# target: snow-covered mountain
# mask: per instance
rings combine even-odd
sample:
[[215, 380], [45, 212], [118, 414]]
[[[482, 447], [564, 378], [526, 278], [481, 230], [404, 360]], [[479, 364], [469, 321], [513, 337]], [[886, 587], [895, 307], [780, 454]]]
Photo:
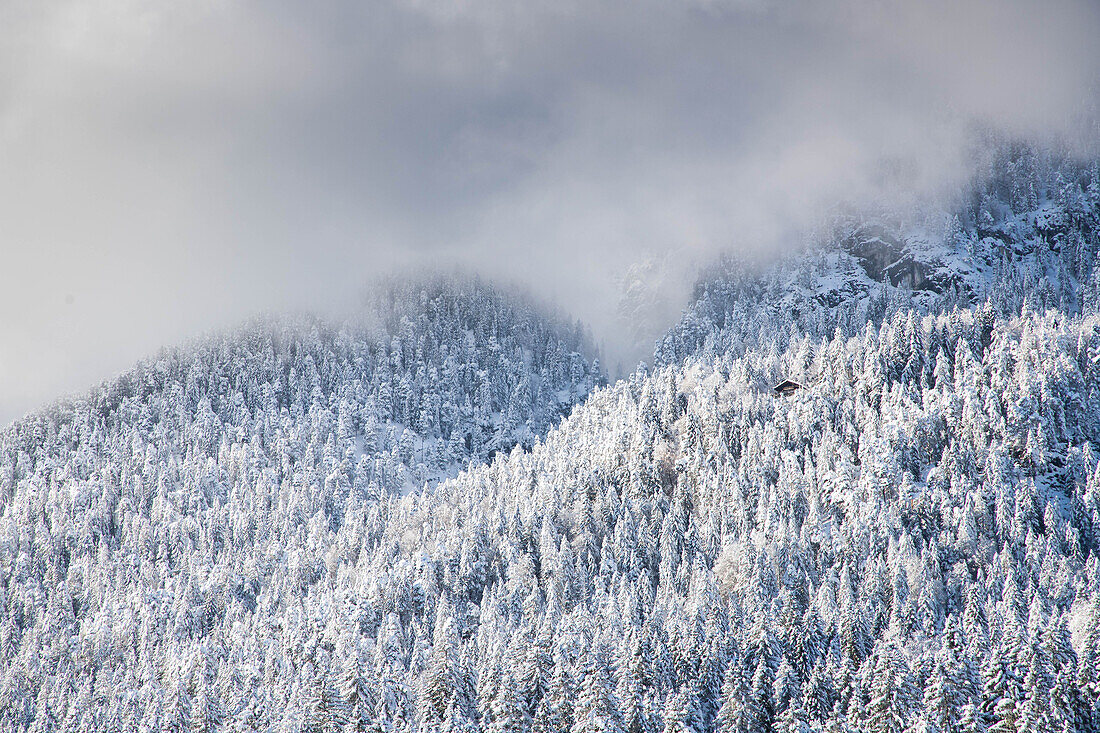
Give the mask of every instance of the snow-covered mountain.
[[[331, 610], [315, 690], [352, 659], [366, 690], [321, 713], [396, 727], [503, 730], [983, 730], [988, 729], [1089, 730], [1097, 714], [1100, 617], [1097, 612], [1100, 493], [1098, 462], [1100, 319], [1031, 314], [990, 326], [979, 312], [957, 311], [937, 318], [902, 314], [858, 337], [832, 339], [815, 349], [804, 339], [779, 354], [763, 352], [635, 376], [597, 393], [536, 448], [466, 473], [419, 501], [402, 503], [378, 526], [377, 552], [361, 555], [321, 607]], [[807, 386], [788, 399], [757, 388], [780, 374], [796, 374]]]
[[[340, 527], [385, 515], [388, 497], [415, 491], [514, 446], [529, 446], [604, 379], [579, 328], [546, 314], [518, 294], [498, 292], [471, 279], [435, 278], [380, 284], [356, 318], [335, 326], [314, 318], [260, 321], [228, 335], [162, 354], [82, 397], [29, 416], [0, 434], [0, 651], [0, 729], [61, 724], [70, 730], [131, 729], [135, 709], [153, 730], [164, 729], [177, 710], [195, 710], [196, 684], [218, 669], [208, 649], [235, 647], [234, 629], [291, 627], [297, 604], [327, 577], [326, 558], [344, 554], [332, 543]], [[124, 640], [134, 633], [144, 638], [138, 646]]]
[[[366, 323], [331, 329], [314, 322], [262, 328], [148, 362], [87, 398], [26, 419], [0, 437], [0, 722], [13, 730], [545, 731], [1094, 731], [1100, 728], [1100, 324], [1096, 294], [1100, 179], [1096, 167], [1016, 148], [1001, 156], [961, 210], [906, 223], [883, 217], [841, 217], [814, 249], [790, 253], [763, 273], [726, 262], [703, 277], [680, 322], [657, 345], [654, 367], [590, 392], [602, 379], [579, 332], [476, 284], [401, 285], [380, 294]], [[770, 389], [784, 377], [803, 385], [787, 398]]]
[[747, 350], [766, 343], [786, 344], [792, 332], [808, 334], [817, 339], [833, 336], [836, 329], [850, 336], [901, 308], [928, 313], [990, 302], [999, 314], [1017, 313], [1025, 306], [1034, 309], [1056, 308], [1071, 314], [1096, 308], [1100, 286], [1093, 267], [1100, 248], [1100, 165], [1023, 146], [1012, 146], [999, 153], [954, 210], [935, 209], [901, 217], [887, 213], [836, 214], [808, 246], [791, 249], [767, 266], [728, 258], [711, 267], [700, 279], [680, 321], [658, 342], [655, 358], [657, 365], [682, 363], [688, 357]]

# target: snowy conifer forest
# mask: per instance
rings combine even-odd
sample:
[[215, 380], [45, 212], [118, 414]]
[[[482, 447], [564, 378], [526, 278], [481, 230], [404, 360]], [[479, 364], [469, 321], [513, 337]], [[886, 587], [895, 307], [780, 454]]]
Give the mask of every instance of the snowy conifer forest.
[[[658, 340], [652, 364], [608, 384], [585, 329], [515, 293], [462, 277], [415, 277], [377, 285], [360, 313], [346, 322], [273, 318], [158, 355], [85, 395], [27, 416], [0, 433], [0, 729], [17, 731], [711, 732], [1100, 731], [1100, 172], [1096, 163], [1008, 145], [957, 208], [902, 221], [880, 213], [837, 214], [816, 241], [760, 269], [729, 258], [703, 272], [679, 322]], [[771, 388], [785, 378], [802, 386], [785, 398]]]

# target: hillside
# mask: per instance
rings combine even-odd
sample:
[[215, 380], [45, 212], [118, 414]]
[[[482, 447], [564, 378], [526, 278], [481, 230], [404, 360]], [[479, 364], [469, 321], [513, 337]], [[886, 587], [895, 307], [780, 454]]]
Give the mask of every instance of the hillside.
[[[1065, 160], [1023, 165], [1033, 153], [1014, 149], [1001, 158], [1009, 182], [992, 175], [938, 240], [865, 218], [840, 221], [837, 235], [760, 273], [727, 262], [703, 278], [680, 323], [657, 345], [656, 365], [603, 388], [576, 329], [549, 322], [480, 286], [399, 287], [378, 297], [366, 322], [331, 331], [316, 323], [219, 342], [152, 361], [88, 398], [21, 422], [4, 435], [0, 556], [5, 614], [0, 626], [0, 717], [15, 730], [547, 731], [1094, 731], [1100, 727], [1100, 326], [1095, 293], [1099, 197], [1095, 168]], [[787, 376], [805, 385], [788, 398], [770, 387]]]
[[136, 709], [157, 730], [169, 695], [179, 691], [164, 680], [186, 681], [190, 701], [198, 678], [217, 671], [216, 659], [203, 650], [232, 647], [241, 625], [293, 625], [296, 604], [326, 577], [325, 558], [343, 554], [331, 543], [339, 527], [383, 512], [388, 497], [413, 492], [516, 445], [529, 446], [603, 379], [598, 365], [580, 354], [591, 349], [576, 328], [542, 313], [523, 298], [459, 278], [382, 283], [356, 318], [336, 326], [312, 318], [258, 322], [235, 333], [162, 354], [86, 395], [21, 420], [0, 434], [0, 581], [1, 728], [18, 729], [64, 722], [66, 729], [129, 729]]
[[[70, 623], [76, 647], [35, 624], [25, 628], [9, 675], [35, 707], [84, 730], [148, 721], [153, 728], [231, 726], [249, 730], [678, 730], [1002, 730], [1090, 730], [1097, 716], [1100, 615], [1098, 439], [1100, 319], [1035, 313], [991, 323], [971, 310], [936, 317], [902, 314], [857, 337], [830, 340], [814, 351], [804, 339], [787, 351], [638, 374], [596, 394], [529, 452], [519, 450], [419, 495], [393, 496], [368, 510], [352, 510], [336, 528], [309, 520], [288, 548], [263, 524], [222, 529], [226, 547], [248, 548], [239, 566], [211, 566], [205, 546], [187, 545], [212, 531], [194, 521], [182, 526], [180, 568], [135, 552], [114, 574], [171, 579], [144, 603], [106, 603], [94, 612], [44, 592], [19, 596], [24, 608], [44, 595], [49, 630]], [[786, 400], [754, 386], [778, 373], [800, 374], [807, 387]], [[33, 588], [35, 572], [26, 554], [22, 582]], [[97, 576], [87, 560], [69, 578]]]
[[765, 343], [785, 347], [793, 334], [803, 333], [817, 339], [860, 333], [868, 321], [877, 324], [897, 310], [913, 309], [922, 314], [973, 306], [989, 301], [998, 314], [1009, 316], [1024, 307], [1041, 310], [1052, 307], [1070, 314], [1096, 309], [1100, 287], [1094, 267], [1100, 247], [1100, 165], [1023, 146], [1008, 146], [998, 153], [953, 209], [933, 208], [903, 217], [889, 211], [838, 212], [806, 246], [786, 250], [772, 262], [761, 264], [726, 258], [704, 272], [679, 322], [658, 341], [655, 357], [657, 365], [682, 363], [687, 358], [745, 351]]

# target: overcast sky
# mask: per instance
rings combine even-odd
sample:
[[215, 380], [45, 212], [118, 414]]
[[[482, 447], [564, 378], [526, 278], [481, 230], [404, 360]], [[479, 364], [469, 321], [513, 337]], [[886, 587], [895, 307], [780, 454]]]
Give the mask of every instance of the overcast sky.
[[3, 0], [0, 17], [0, 423], [60, 395], [84, 389], [160, 348], [270, 309], [349, 308], [362, 284], [385, 269], [449, 262], [523, 282], [588, 322], [614, 353], [615, 278], [627, 264], [672, 251], [673, 261], [696, 260], [722, 250], [776, 248], [820, 205], [880, 194], [883, 170], [906, 170], [906, 189], [946, 190], [965, 178], [966, 131], [976, 122], [1024, 136], [1061, 136], [1089, 145], [1100, 64], [1100, 4], [1088, 0], [955, 0], [731, 1], [319, 1]]

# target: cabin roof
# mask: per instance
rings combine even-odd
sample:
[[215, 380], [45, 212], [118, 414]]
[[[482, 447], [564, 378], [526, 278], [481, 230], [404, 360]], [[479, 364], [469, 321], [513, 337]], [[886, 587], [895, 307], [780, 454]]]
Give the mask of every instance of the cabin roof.
[[786, 379], [774, 386], [774, 391], [782, 393], [797, 390], [803, 386], [799, 383], [789, 379]]

